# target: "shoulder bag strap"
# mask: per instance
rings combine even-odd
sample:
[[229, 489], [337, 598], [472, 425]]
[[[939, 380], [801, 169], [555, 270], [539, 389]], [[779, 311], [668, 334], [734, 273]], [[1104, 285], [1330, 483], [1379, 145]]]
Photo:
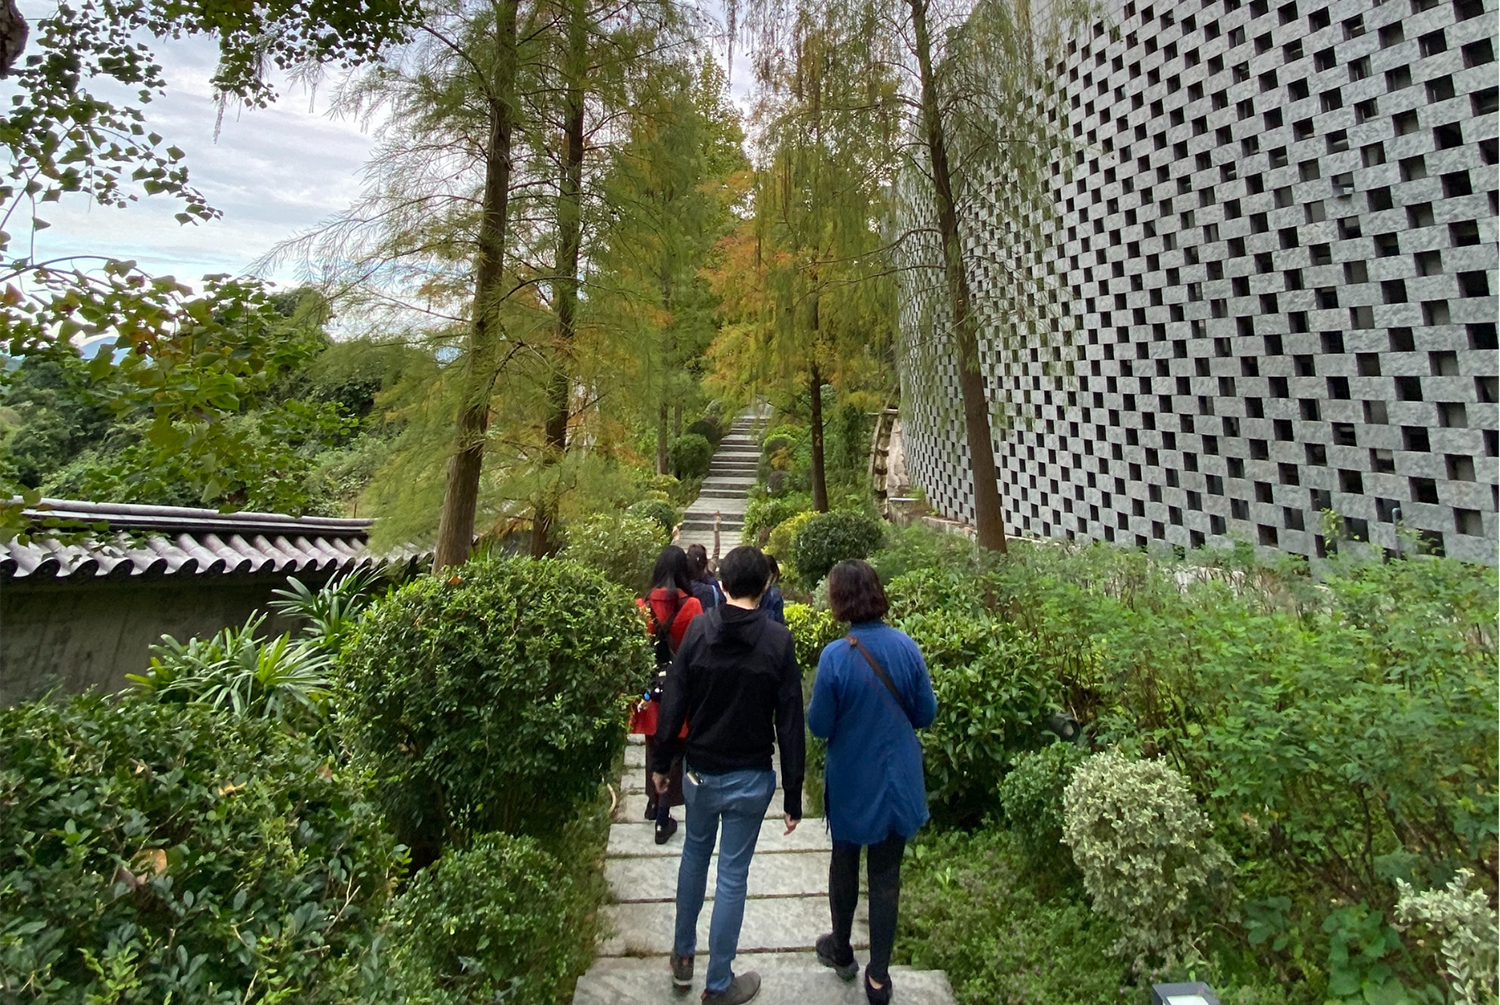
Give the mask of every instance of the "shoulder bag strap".
[[858, 638], [851, 634], [846, 637], [851, 646], [857, 649], [880, 681], [889, 692], [910, 725], [911, 716], [900, 693], [888, 673]]

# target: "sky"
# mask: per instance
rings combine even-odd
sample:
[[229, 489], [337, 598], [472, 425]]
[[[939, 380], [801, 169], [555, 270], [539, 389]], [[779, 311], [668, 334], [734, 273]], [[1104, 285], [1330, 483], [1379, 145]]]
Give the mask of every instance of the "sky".
[[[157, 44], [157, 52], [167, 76], [167, 92], [146, 106], [148, 126], [185, 151], [190, 181], [223, 216], [213, 222], [181, 225], [172, 218], [181, 206], [169, 196], [144, 196], [124, 210], [94, 205], [82, 197], [67, 197], [42, 213], [52, 226], [36, 235], [39, 259], [62, 254], [98, 254], [135, 259], [151, 273], [173, 275], [191, 285], [204, 274], [223, 272], [239, 274], [273, 246], [349, 205], [360, 191], [362, 169], [374, 139], [356, 123], [327, 116], [327, 95], [310, 94], [300, 86], [282, 88], [282, 99], [267, 109], [227, 110], [216, 140], [217, 107], [209, 82], [217, 55], [214, 40], [201, 38]], [[274, 279], [292, 278], [286, 268]]]
[[[38, 259], [79, 253], [134, 259], [149, 273], [174, 276], [194, 287], [204, 274], [240, 274], [279, 243], [304, 232], [353, 203], [361, 192], [362, 170], [375, 142], [370, 127], [328, 115], [332, 81], [313, 94], [299, 84], [282, 85], [280, 99], [267, 109], [228, 109], [215, 139], [219, 110], [209, 83], [217, 56], [214, 39], [199, 38], [153, 43], [167, 79], [167, 92], [146, 106], [148, 126], [185, 151], [190, 181], [223, 216], [213, 222], [181, 225], [173, 217], [180, 209], [177, 199], [144, 196], [124, 210], [93, 205], [81, 197], [67, 197], [41, 214], [52, 226], [36, 234]], [[748, 61], [735, 59], [735, 94], [748, 94]], [[280, 284], [295, 282], [295, 261], [264, 276]]]

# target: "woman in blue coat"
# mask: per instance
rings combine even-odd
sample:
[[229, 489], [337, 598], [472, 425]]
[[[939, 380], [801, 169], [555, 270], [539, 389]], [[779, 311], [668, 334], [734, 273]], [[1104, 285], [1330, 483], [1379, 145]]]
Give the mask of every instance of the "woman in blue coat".
[[886, 1005], [892, 994], [888, 967], [895, 935], [900, 884], [900, 866], [904, 848], [928, 819], [921, 750], [914, 730], [928, 726], [936, 715], [936, 701], [923, 657], [911, 637], [882, 623], [889, 606], [877, 573], [864, 561], [843, 561], [829, 575], [829, 599], [835, 617], [850, 624], [849, 637], [829, 644], [822, 652], [806, 721], [814, 735], [826, 739], [825, 808], [833, 839], [829, 898], [834, 932], [821, 936], [816, 943], [818, 960], [849, 981], [859, 972], [850, 939], [858, 892], [860, 849], [867, 849], [870, 917], [870, 961], [865, 972], [865, 990], [871, 1005]]

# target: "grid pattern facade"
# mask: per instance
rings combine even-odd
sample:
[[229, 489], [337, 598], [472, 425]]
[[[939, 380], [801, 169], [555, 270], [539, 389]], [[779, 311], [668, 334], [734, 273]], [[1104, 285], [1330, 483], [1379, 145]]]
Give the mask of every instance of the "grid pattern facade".
[[[992, 408], [1006, 527], [1010, 533], [1201, 547], [1239, 540], [1308, 556], [1325, 553], [1325, 510], [1340, 515], [1346, 534], [1395, 551], [1403, 525], [1449, 556], [1496, 562], [1497, 464], [1497, 42], [1495, 0], [1222, 0], [1112, 3], [1107, 17], [1078, 31], [1050, 66], [1061, 82], [1061, 124], [1075, 145], [1053, 169], [1053, 211], [1021, 228], [1000, 157], [965, 165], [961, 219], [982, 327], [982, 364]], [[911, 348], [940, 343], [941, 296], [930, 267], [925, 289], [909, 280], [903, 308], [905, 446], [908, 465], [938, 511], [972, 521], [973, 509], [955, 363]], [[1055, 314], [1013, 323], [1016, 274], [1055, 306]], [[908, 197], [907, 213], [922, 216], [926, 199]], [[937, 262], [931, 244], [912, 253]]]

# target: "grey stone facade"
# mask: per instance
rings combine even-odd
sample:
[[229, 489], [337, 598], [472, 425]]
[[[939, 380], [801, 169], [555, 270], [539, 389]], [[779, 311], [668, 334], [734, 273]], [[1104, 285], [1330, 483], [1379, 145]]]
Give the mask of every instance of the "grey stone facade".
[[[962, 224], [986, 339], [982, 355], [996, 426], [995, 444], [1009, 533], [1192, 547], [1243, 541], [1308, 556], [1324, 553], [1324, 510], [1340, 514], [1348, 534], [1394, 550], [1403, 524], [1449, 555], [1495, 564], [1500, 489], [1497, 485], [1497, 22], [1494, 0], [1225, 0], [1143, 3], [1112, 3], [1102, 22], [1082, 27], [1048, 65], [1062, 85], [1063, 125], [1076, 145], [1050, 183], [1056, 211], [1039, 215], [1011, 204], [1004, 158], [971, 156], [963, 167]], [[955, 365], [941, 351], [941, 291], [932, 269], [909, 272], [903, 309], [903, 418], [907, 462], [937, 511], [973, 519]], [[1017, 277], [1051, 309], [1016, 318]], [[908, 253], [932, 258], [931, 244]]]

